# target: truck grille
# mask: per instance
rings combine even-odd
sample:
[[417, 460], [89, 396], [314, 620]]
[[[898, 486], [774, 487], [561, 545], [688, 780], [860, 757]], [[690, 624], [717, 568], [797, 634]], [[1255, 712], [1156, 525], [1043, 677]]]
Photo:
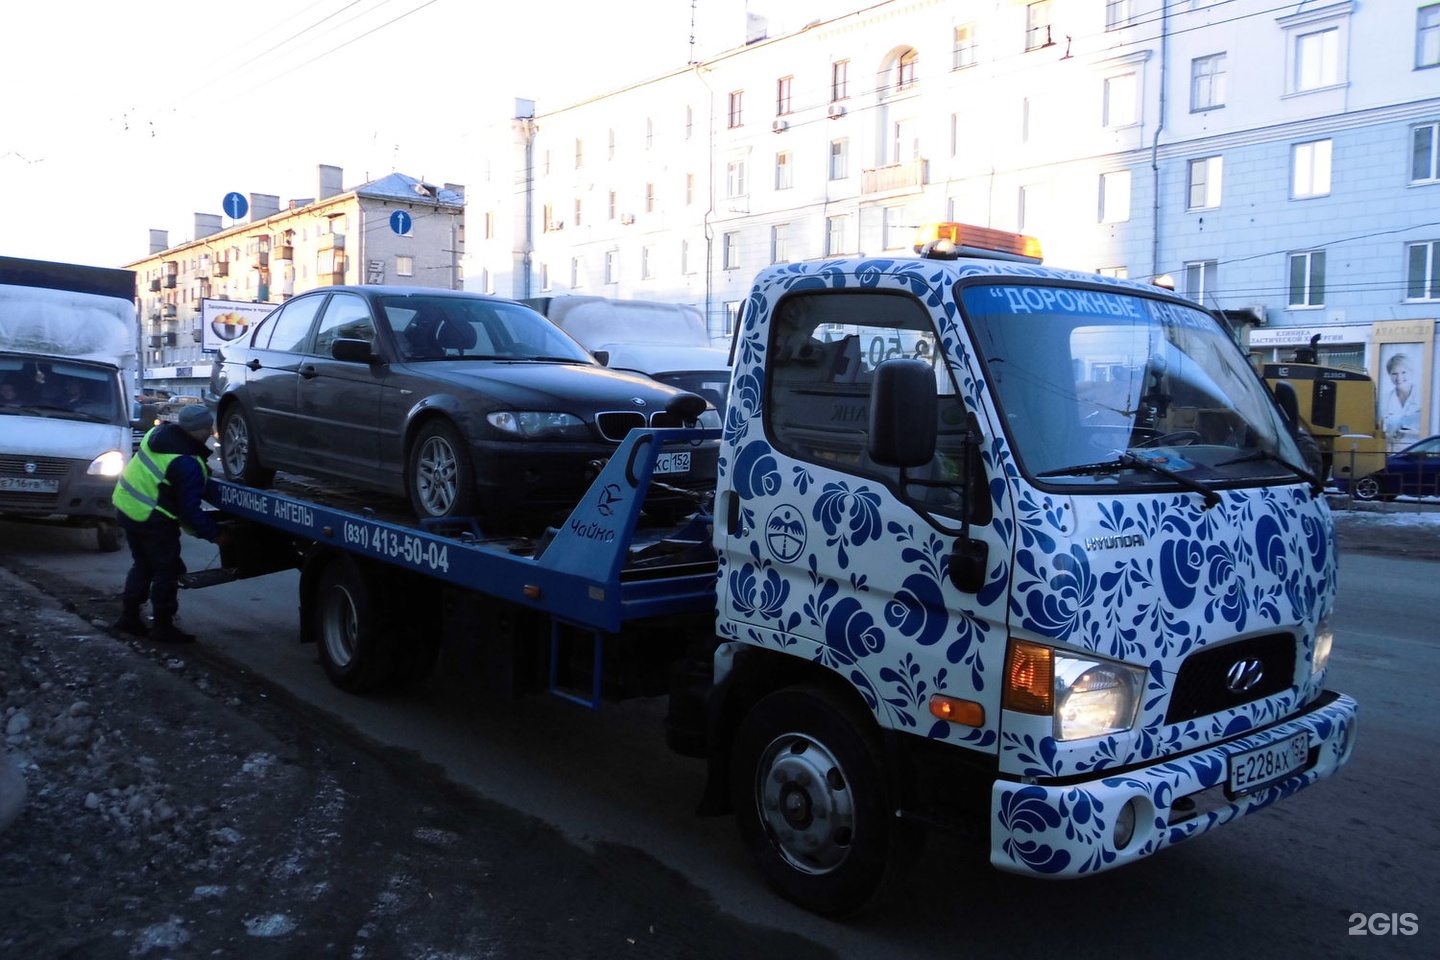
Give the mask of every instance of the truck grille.
[[[0, 475], [63, 478], [68, 474], [71, 461], [57, 458], [35, 458], [15, 456], [0, 456]], [[34, 463], [34, 470], [27, 472], [26, 465]]]
[[[1215, 713], [1276, 694], [1290, 687], [1294, 683], [1295, 645], [1293, 636], [1282, 633], [1262, 636], [1200, 650], [1186, 659], [1179, 670], [1166, 718], [1166, 723], [1178, 723]], [[1231, 667], [1246, 661], [1257, 661], [1263, 669], [1259, 681], [1249, 689], [1237, 691], [1231, 689], [1228, 677]]]

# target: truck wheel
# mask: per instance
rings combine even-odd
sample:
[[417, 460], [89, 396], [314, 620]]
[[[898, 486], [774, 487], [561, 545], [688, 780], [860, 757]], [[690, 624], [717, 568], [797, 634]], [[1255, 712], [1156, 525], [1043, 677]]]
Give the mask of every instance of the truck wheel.
[[253, 430], [243, 409], [237, 404], [228, 408], [223, 417], [220, 433], [220, 457], [222, 466], [227, 479], [255, 488], [268, 488], [273, 481], [274, 471], [261, 467], [255, 445]]
[[1381, 483], [1373, 476], [1366, 476], [1352, 482], [1354, 495], [1357, 500], [1369, 502], [1381, 498]]
[[408, 484], [413, 509], [418, 519], [462, 517], [474, 515], [475, 509], [474, 477], [467, 445], [456, 428], [447, 421], [436, 419], [424, 425], [413, 443], [409, 458]]
[[741, 839], [771, 886], [787, 899], [819, 915], [851, 914], [871, 901], [898, 874], [918, 846], [919, 830], [897, 818], [883, 775], [878, 733], [871, 717], [813, 688], [796, 686], [768, 695], [750, 710], [737, 731], [732, 754], [731, 789]]
[[107, 553], [120, 551], [122, 543], [120, 531], [116, 523], [108, 521], [101, 521], [96, 528], [97, 549], [101, 552]]
[[375, 691], [393, 681], [382, 620], [374, 602], [372, 586], [355, 563], [345, 558], [340, 558], [327, 565], [321, 574], [313, 605], [320, 661], [331, 683], [342, 691], [357, 694]]

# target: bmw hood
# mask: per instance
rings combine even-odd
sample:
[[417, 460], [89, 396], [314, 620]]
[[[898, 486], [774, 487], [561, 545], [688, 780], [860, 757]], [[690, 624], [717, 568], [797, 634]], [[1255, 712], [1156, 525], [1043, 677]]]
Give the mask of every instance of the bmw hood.
[[528, 361], [438, 361], [410, 365], [410, 371], [433, 380], [452, 384], [457, 390], [482, 393], [494, 399], [498, 405], [521, 409], [558, 410], [578, 413], [588, 410], [638, 409], [652, 411], [661, 410], [674, 397], [685, 392], [640, 375], [611, 370], [598, 365]]

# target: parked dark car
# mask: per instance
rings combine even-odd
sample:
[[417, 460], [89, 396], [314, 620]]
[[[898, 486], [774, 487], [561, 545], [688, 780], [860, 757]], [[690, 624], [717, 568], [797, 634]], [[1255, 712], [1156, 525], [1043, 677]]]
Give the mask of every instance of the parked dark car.
[[1440, 496], [1440, 434], [1419, 441], [1401, 450], [1387, 455], [1384, 468], [1353, 481], [1353, 496], [1360, 500], [1392, 500], [1399, 496]]
[[[408, 498], [420, 519], [477, 516], [491, 526], [507, 526], [518, 514], [534, 516], [572, 508], [604, 459], [637, 426], [719, 425], [718, 415], [701, 398], [642, 376], [607, 370], [566, 334], [530, 308], [503, 298], [421, 288], [367, 286], [326, 288], [296, 296], [267, 316], [251, 333], [221, 346], [213, 365], [209, 402], [215, 405], [225, 476], [251, 486], [268, 486], [277, 470], [332, 480]], [[700, 491], [713, 487], [718, 443], [672, 444], [661, 455], [655, 475], [667, 485]], [[654, 487], [646, 508], [671, 513], [694, 508], [693, 497]]]

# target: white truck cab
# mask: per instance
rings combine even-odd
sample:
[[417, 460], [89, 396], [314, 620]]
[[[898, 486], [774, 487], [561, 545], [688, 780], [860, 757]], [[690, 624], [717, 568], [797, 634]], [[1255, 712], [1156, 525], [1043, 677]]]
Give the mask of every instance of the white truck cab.
[[1338, 565], [1331, 515], [1274, 398], [1213, 315], [1164, 289], [1039, 265], [1026, 238], [946, 224], [921, 259], [848, 259], [776, 265], [759, 274], [744, 308], [722, 450], [714, 542], [720, 556], [717, 679], [733, 706], [716, 727], [733, 734], [728, 786], [741, 828], [771, 883], [790, 899], [821, 912], [847, 911], [873, 893], [906, 831], [978, 817], [988, 829], [991, 862], [999, 869], [1048, 877], [1078, 877], [1126, 864], [1263, 807], [1338, 770], [1354, 748], [1356, 702], [1324, 688]]

